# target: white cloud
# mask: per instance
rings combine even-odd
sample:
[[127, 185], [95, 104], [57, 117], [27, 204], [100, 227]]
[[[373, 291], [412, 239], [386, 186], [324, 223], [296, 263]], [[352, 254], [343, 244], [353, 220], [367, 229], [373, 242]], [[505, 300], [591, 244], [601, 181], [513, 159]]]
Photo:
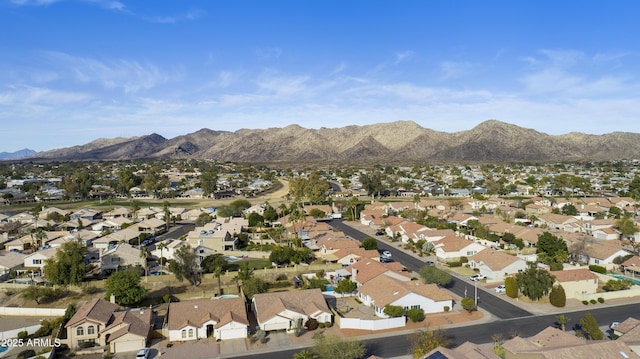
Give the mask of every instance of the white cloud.
[[24, 104], [27, 105], [35, 104], [50, 105], [60, 105], [78, 102], [88, 99], [90, 96], [86, 94], [74, 92], [69, 92], [53, 90], [48, 88], [28, 86], [24, 85], [11, 85], [4, 91], [0, 93], [0, 105]]
[[440, 70], [442, 74], [441, 79], [444, 80], [456, 78], [460, 77], [464, 75], [472, 69], [472, 65], [467, 62], [459, 62], [447, 61], [440, 64]]
[[395, 58], [394, 65], [396, 65], [409, 60], [413, 57], [415, 53], [413, 51], [407, 50], [409, 51], [406, 51], [398, 53], [395, 54]]
[[61, 72], [65, 72], [76, 81], [82, 83], [97, 83], [102, 85], [106, 89], [120, 89], [127, 93], [133, 93], [152, 88], [158, 85], [170, 81], [170, 76], [164, 73], [153, 64], [129, 60], [115, 60], [103, 61], [91, 58], [74, 56], [60, 52], [49, 51], [41, 53], [47, 62], [57, 70]]
[[148, 22], [164, 24], [173, 24], [184, 21], [193, 21], [203, 17], [207, 14], [207, 12], [199, 9], [194, 9], [196, 10], [191, 10], [183, 14], [176, 15], [162, 16], [141, 16], [141, 18]]

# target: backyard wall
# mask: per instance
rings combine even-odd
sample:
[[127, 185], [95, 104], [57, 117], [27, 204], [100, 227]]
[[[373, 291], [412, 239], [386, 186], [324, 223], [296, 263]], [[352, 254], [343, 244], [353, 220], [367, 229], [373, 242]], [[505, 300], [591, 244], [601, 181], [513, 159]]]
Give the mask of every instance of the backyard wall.
[[403, 315], [403, 317], [392, 318], [376, 320], [364, 320], [356, 318], [340, 318], [338, 324], [341, 329], [353, 329], [368, 330], [372, 331], [404, 327], [406, 323], [406, 319]]

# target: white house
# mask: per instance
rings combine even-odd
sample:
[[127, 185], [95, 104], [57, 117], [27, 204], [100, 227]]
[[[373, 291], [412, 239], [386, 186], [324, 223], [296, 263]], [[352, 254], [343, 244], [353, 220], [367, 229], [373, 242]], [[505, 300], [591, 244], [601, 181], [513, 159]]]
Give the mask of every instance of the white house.
[[241, 296], [234, 298], [222, 298], [200, 299], [169, 303], [168, 318], [164, 331], [170, 341], [188, 341], [211, 337], [221, 340], [247, 338], [249, 322], [247, 318], [245, 302]]
[[46, 249], [40, 250], [28, 255], [24, 259], [24, 265], [25, 269], [30, 269], [36, 271], [42, 271], [46, 263], [46, 260], [51, 258], [55, 256], [57, 249], [56, 247], [51, 247]]
[[434, 313], [447, 311], [446, 307], [452, 309], [454, 299], [448, 292], [440, 288], [435, 284], [425, 284], [421, 281], [401, 281], [385, 275], [376, 277], [358, 288], [358, 296], [365, 305], [373, 307], [376, 315], [383, 318], [389, 317], [383, 312], [386, 305], [398, 306], [402, 307], [406, 310], [411, 309], [421, 309], [426, 313]]
[[528, 264], [525, 260], [516, 256], [492, 249], [485, 249], [468, 258], [470, 268], [478, 269], [480, 274], [484, 275], [491, 280], [503, 280], [507, 276], [518, 272], [527, 269]]
[[321, 323], [328, 323], [332, 322], [333, 316], [324, 298], [320, 289], [309, 289], [284, 292], [265, 293], [253, 295], [252, 303], [259, 327], [265, 331], [285, 330], [292, 331], [303, 326], [311, 317]]
[[449, 235], [433, 243], [435, 250], [435, 254], [438, 260], [446, 262], [457, 261], [462, 257], [470, 257], [483, 250], [487, 248], [486, 247], [476, 242], [455, 236]]

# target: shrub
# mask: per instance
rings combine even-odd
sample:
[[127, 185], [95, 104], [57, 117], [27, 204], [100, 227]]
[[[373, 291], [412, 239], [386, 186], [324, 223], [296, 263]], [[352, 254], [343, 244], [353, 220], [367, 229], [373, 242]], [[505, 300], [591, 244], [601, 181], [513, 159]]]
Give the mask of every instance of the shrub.
[[599, 297], [598, 299], [597, 297], [597, 301], [600, 303], [604, 303], [605, 301], [603, 297]]
[[462, 265], [463, 264], [459, 261], [451, 261], [453, 262], [448, 262], [448, 266], [451, 267], [461, 267]]
[[625, 280], [613, 280], [614, 279], [607, 281], [607, 282], [604, 287], [605, 290], [610, 291], [615, 291], [629, 289], [633, 283], [631, 281]]
[[168, 342], [166, 345], [167, 348], [171, 348], [173, 345], [173, 343], [172, 342]]
[[284, 274], [280, 274], [276, 277], [276, 281], [281, 281], [286, 280], [288, 279], [287, 275], [283, 273]]
[[383, 313], [391, 317], [400, 317], [404, 315], [405, 313], [404, 308], [400, 306], [388, 305], [387, 303], [384, 308]]
[[563, 264], [561, 263], [555, 262], [551, 262], [549, 266], [551, 271], [556, 271], [563, 270]]
[[462, 297], [461, 303], [462, 307], [469, 312], [471, 312], [477, 310], [477, 308], [474, 299], [469, 297], [464, 297], [463, 299]]
[[450, 308], [449, 306], [444, 306], [444, 311], [447, 312], [451, 309]]
[[312, 331], [318, 328], [319, 326], [319, 324], [317, 320], [313, 318], [309, 318], [305, 324], [304, 325], [306, 329]]
[[566, 294], [563, 287], [560, 285], [556, 285], [554, 286], [553, 286], [551, 291], [549, 295], [549, 299], [550, 303], [551, 304], [556, 307], [564, 307], [566, 304]]
[[468, 263], [468, 258], [466, 256], [462, 256], [461, 258], [460, 256], [460, 262], [463, 263]]
[[606, 274], [606, 268], [602, 266], [596, 265], [589, 265], [589, 270], [594, 272], [602, 274]]
[[511, 298], [517, 298], [519, 289], [518, 288], [517, 282], [516, 278], [512, 277], [509, 277], [505, 278], [505, 294]]
[[598, 302], [594, 299], [590, 299], [592, 300], [588, 301], [592, 304], [596, 304]]
[[422, 309], [418, 308], [414, 308], [407, 310], [406, 314], [409, 319], [414, 323], [423, 321], [425, 318], [424, 312]]
[[588, 305], [590, 303], [586, 300], [584, 300], [581, 302], [585, 305]]
[[168, 294], [164, 294], [162, 298], [164, 303], [169, 303], [171, 299], [171, 296]]
[[17, 334], [18, 339], [27, 339], [28, 335], [28, 332], [26, 331], [22, 331], [18, 332], [18, 336]]

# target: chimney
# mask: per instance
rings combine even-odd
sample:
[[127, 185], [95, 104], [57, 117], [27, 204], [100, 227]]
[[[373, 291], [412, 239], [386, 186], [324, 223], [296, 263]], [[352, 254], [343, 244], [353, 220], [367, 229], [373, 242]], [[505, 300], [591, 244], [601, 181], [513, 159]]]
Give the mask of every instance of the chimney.
[[112, 293], [110, 296], [110, 302], [114, 304], [116, 304], [116, 299], [115, 294]]

